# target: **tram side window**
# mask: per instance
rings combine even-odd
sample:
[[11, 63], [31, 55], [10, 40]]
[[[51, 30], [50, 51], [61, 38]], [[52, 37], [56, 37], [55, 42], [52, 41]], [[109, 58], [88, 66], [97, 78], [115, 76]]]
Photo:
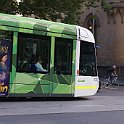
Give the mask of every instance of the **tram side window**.
[[56, 38], [55, 41], [55, 54], [54, 59], [55, 57], [54, 69], [56, 74], [72, 74], [72, 56], [73, 44], [73, 40], [61, 38]]
[[32, 34], [28, 34], [20, 33], [19, 36], [18, 45], [17, 66], [17, 70], [20, 72], [31, 72], [36, 73], [34, 72], [39, 73], [37, 72], [41, 73], [45, 73], [49, 72], [50, 60], [49, 62], [50, 58], [50, 37], [46, 37]]
[[80, 44], [80, 56], [79, 71], [79, 75], [88, 76], [96, 76], [97, 75], [96, 66], [96, 62], [95, 49], [94, 44], [89, 42], [81, 41]]

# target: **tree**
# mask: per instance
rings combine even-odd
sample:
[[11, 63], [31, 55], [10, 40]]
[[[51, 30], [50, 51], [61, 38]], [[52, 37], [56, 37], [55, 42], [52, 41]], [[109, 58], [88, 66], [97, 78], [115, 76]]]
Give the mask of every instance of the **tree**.
[[104, 10], [110, 11], [108, 10], [111, 8], [109, 2], [108, 4], [107, 0], [21, 0], [21, 1], [18, 5], [17, 0], [0, 0], [0, 12], [5, 13], [16, 14], [18, 13], [24, 16], [29, 16], [34, 15], [36, 19], [37, 18], [44, 19], [55, 21], [59, 21], [71, 24], [75, 24], [78, 23], [79, 17], [81, 10], [84, 6], [88, 8], [91, 7], [96, 7], [96, 5], [99, 1], [100, 2]]
[[110, 8], [110, 4], [106, 1], [108, 0], [21, 0], [20, 5], [19, 3], [19, 7], [20, 13], [24, 16], [31, 16], [32, 14], [35, 15], [36, 18], [40, 18], [55, 21], [60, 20], [62, 22], [71, 23], [69, 24], [74, 24], [78, 21], [81, 8], [85, 6], [88, 7], [95, 7], [95, 5], [99, 2], [100, 2], [104, 10], [109, 10]]
[[10, 14], [14, 14], [18, 13], [18, 4], [16, 0], [0, 0], [0, 12], [3, 13]]

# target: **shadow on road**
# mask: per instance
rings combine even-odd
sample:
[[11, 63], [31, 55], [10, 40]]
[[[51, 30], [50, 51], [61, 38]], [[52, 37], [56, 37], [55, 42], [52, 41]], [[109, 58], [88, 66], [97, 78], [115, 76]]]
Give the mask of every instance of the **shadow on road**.
[[[38, 101], [85, 101], [94, 99], [94, 97], [92, 96], [88, 96], [90, 97], [80, 97], [76, 98], [70, 97], [31, 97], [33, 98], [29, 97], [25, 98], [27, 97], [10, 97], [10, 98], [8, 97], [4, 98], [0, 98], [0, 101], [7, 102], [19, 102], [17, 101], [21, 102], [26, 101], [26, 102], [31, 101], [33, 102]], [[121, 86], [117, 89], [103, 88], [102, 88], [97, 92], [95, 96], [124, 96], [124, 86]]]
[[31, 98], [19, 97], [9, 97], [11, 98], [7, 97], [9, 98], [0, 98], [1, 103], [2, 101], [5, 102], [19, 102], [23, 101], [21, 102], [25, 101], [29, 102], [27, 101], [35, 101], [33, 102], [38, 101], [78, 101], [83, 100], [83, 101], [91, 99], [87, 97], [88, 98], [80, 97], [76, 98], [64, 97], [35, 97]]

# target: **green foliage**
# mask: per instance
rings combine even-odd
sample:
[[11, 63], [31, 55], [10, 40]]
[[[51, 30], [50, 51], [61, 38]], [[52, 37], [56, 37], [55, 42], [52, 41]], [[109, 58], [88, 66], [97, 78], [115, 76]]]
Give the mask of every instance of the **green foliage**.
[[89, 8], [90, 7], [96, 7], [96, 4], [102, 0], [84, 0], [84, 5]]
[[112, 7], [110, 3], [105, 0], [101, 0], [101, 5], [105, 12], [110, 12], [111, 9], [112, 11]]
[[80, 14], [81, 10], [84, 6], [88, 8], [92, 7], [96, 7], [97, 3], [100, 2], [104, 10], [107, 12], [111, 9], [111, 5], [106, 1], [108, 0], [21, 0], [21, 1], [18, 5], [16, 1], [17, 0], [0, 0], [0, 12], [5, 13], [15, 14], [18, 13], [23, 15], [24, 16], [28, 16], [35, 15], [36, 19], [37, 18], [45, 19], [55, 21], [61, 20], [59, 21], [71, 24], [76, 24], [80, 18]]
[[18, 5], [16, 0], [0, 0], [0, 11], [1, 13], [12, 14], [18, 13]]
[[78, 13], [81, 7], [82, 0], [23, 0], [19, 5], [19, 9], [21, 13], [22, 13], [24, 17], [25, 16], [33, 14], [37, 17], [35, 18], [42, 18], [44, 19], [56, 21], [58, 19], [62, 21], [60, 22], [65, 22], [65, 20], [67, 24], [68, 22], [72, 23], [75, 22], [78, 17], [76, 16]]
[[110, 4], [106, 1], [108, 0], [22, 0], [19, 5], [20, 12], [21, 12], [23, 16], [26, 16], [34, 14], [36, 18], [41, 18], [54, 21], [61, 20], [59, 21], [71, 24], [75, 24], [78, 23], [80, 13], [81, 9], [85, 6], [89, 8], [90, 7], [96, 7], [97, 3], [100, 2], [103, 7], [103, 9], [108, 11], [110, 8]]

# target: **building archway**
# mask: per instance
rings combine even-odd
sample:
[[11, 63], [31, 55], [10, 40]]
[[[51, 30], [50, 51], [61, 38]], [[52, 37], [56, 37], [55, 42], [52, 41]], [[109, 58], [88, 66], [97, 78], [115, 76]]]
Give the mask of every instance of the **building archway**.
[[99, 20], [97, 16], [93, 13], [90, 13], [85, 19], [84, 23], [84, 27], [90, 30], [93, 34], [95, 38], [95, 39], [97, 43], [97, 30], [100, 26]]

